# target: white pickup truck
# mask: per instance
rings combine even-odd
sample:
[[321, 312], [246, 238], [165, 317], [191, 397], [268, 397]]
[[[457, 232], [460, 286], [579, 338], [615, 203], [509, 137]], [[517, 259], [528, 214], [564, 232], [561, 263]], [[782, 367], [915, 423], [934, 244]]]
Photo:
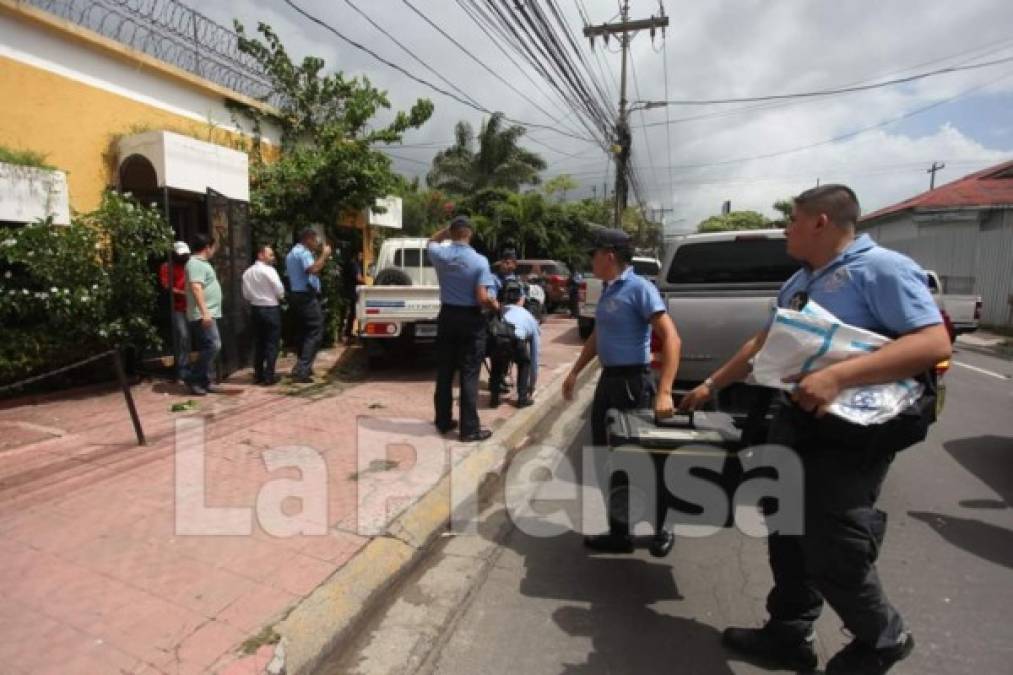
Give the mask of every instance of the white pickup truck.
[[956, 334], [972, 332], [978, 329], [982, 308], [982, 297], [974, 295], [955, 295], [942, 293], [942, 285], [936, 271], [926, 270], [930, 289], [937, 305], [942, 310], [949, 316]]
[[424, 238], [393, 238], [384, 241], [371, 273], [375, 284], [359, 286], [356, 313], [359, 324], [358, 336], [365, 346], [371, 367], [382, 365], [395, 354], [403, 354], [418, 345], [435, 343], [440, 300], [437, 277], [426, 250], [428, 240]]

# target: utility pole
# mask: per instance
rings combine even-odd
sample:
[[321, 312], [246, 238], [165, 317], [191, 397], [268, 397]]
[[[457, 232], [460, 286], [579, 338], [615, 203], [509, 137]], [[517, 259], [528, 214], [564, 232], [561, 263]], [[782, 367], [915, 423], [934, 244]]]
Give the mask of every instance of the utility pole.
[[931, 175], [930, 180], [930, 191], [934, 190], [935, 178], [936, 172], [944, 168], [945, 168], [945, 163], [941, 163], [934, 160], [932, 166], [925, 171]]
[[629, 0], [623, 0], [621, 10], [621, 22], [612, 24], [603, 24], [596, 26], [586, 26], [582, 33], [589, 38], [593, 50], [595, 37], [602, 37], [608, 45], [609, 36], [619, 34], [622, 54], [621, 59], [620, 97], [618, 117], [616, 125], [617, 134], [616, 143], [612, 148], [616, 158], [616, 180], [614, 218], [616, 228], [621, 228], [621, 217], [628, 201], [628, 189], [627, 170], [632, 139], [627, 118], [627, 101], [626, 94], [628, 49], [631, 38], [630, 33], [642, 30], [649, 30], [652, 35], [660, 27], [664, 36], [664, 30], [669, 24], [669, 19], [665, 15], [629, 21]]

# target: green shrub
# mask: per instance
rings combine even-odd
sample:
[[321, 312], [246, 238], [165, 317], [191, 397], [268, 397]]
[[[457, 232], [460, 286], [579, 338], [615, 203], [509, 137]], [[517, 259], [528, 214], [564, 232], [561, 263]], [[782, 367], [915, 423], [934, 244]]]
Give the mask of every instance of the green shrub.
[[156, 282], [147, 264], [152, 256], [162, 257], [171, 240], [171, 232], [158, 211], [137, 205], [129, 197], [109, 192], [97, 211], [75, 218], [70, 226], [62, 227], [40, 222], [20, 227], [0, 227], [0, 326], [4, 326], [0, 347], [0, 382], [8, 382], [53, 369], [115, 346], [133, 346], [140, 349], [157, 346], [159, 339], [150, 321], [157, 297]]

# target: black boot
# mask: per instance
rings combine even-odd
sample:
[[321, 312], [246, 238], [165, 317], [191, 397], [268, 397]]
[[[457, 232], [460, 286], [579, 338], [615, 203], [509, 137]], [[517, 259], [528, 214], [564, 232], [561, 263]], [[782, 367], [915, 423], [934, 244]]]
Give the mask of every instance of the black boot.
[[722, 641], [724, 646], [743, 655], [755, 658], [778, 668], [793, 670], [809, 671], [815, 669], [818, 661], [813, 637], [806, 639], [793, 639], [781, 634], [772, 624], [768, 623], [763, 627], [758, 629], [729, 627], [723, 632]]
[[879, 649], [872, 648], [855, 639], [829, 660], [826, 670], [826, 675], [883, 675], [894, 665], [908, 656], [914, 650], [914, 638], [910, 632], [906, 632], [901, 635], [901, 640], [895, 646]]

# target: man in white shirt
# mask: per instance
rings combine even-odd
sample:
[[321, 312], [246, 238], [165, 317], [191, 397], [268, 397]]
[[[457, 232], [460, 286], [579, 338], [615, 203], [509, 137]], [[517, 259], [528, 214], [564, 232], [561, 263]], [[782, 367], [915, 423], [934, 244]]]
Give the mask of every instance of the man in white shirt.
[[275, 375], [275, 368], [281, 332], [281, 315], [280, 302], [284, 297], [284, 288], [274, 264], [276, 259], [273, 249], [267, 245], [262, 245], [257, 251], [257, 259], [244, 273], [242, 279], [242, 293], [245, 300], [251, 304], [254, 333], [254, 383], [269, 386], [277, 383], [278, 379]]

